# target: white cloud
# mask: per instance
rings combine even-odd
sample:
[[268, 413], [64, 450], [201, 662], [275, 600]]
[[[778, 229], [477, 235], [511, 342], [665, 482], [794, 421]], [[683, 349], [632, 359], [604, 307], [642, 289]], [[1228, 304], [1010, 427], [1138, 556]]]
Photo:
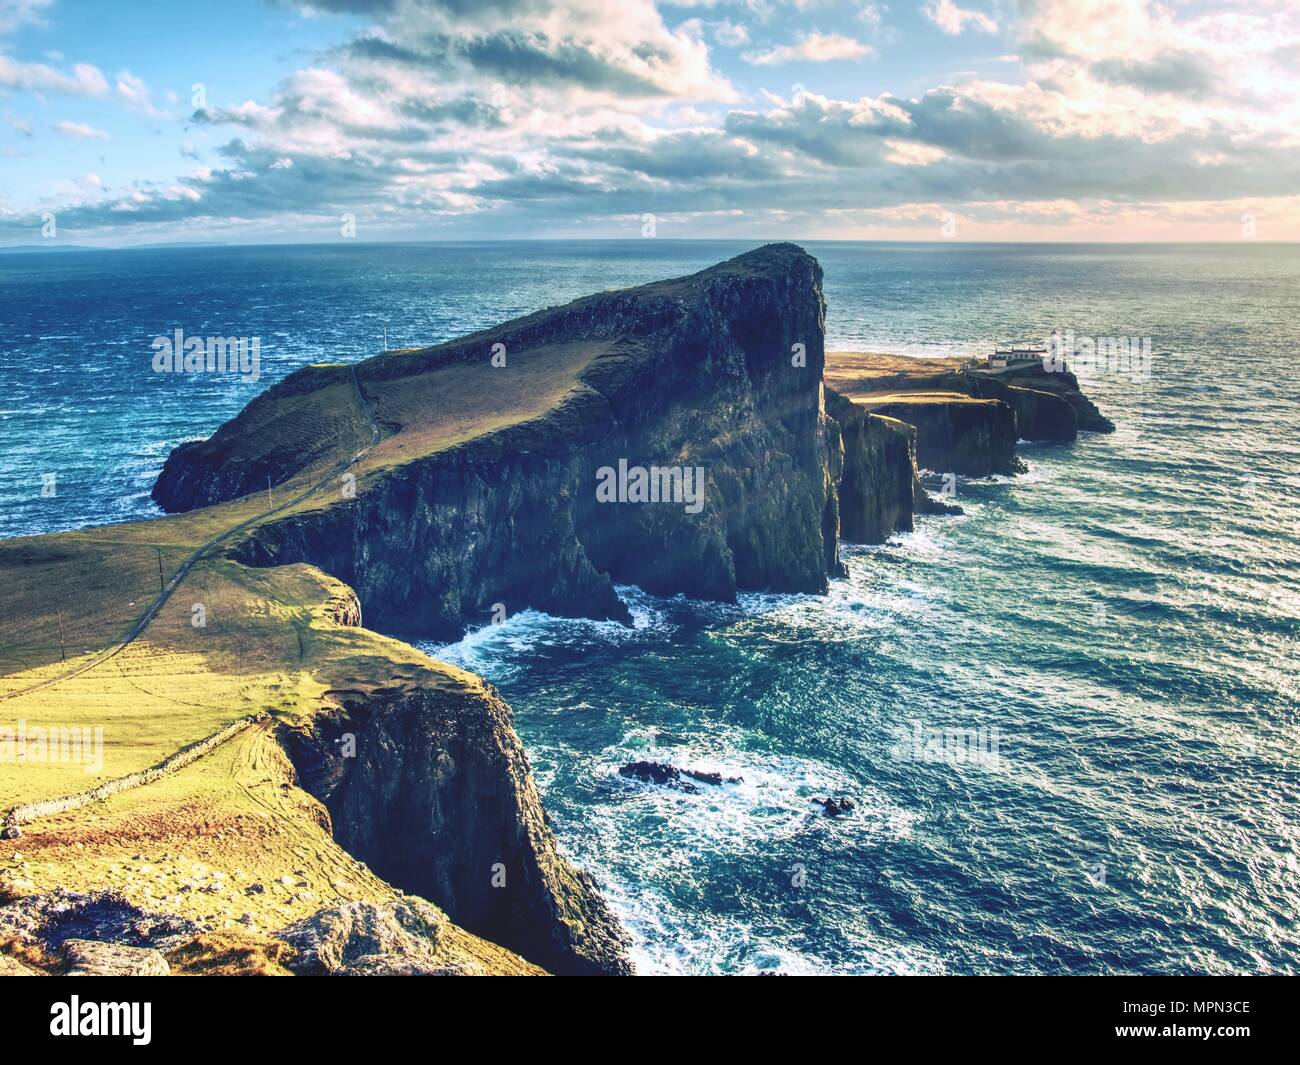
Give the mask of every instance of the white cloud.
[[25, 25], [43, 25], [45, 21], [43, 16], [45, 11], [51, 4], [53, 0], [0, 0], [0, 34], [9, 33]]
[[917, 142], [885, 138], [884, 143], [889, 150], [886, 156], [888, 161], [907, 166], [922, 166], [929, 165], [947, 157], [947, 153], [941, 148]]
[[922, 8], [924, 15], [948, 35], [960, 35], [968, 24], [985, 33], [995, 33], [998, 28], [996, 21], [990, 16], [980, 11], [961, 8], [952, 0], [929, 0]]
[[[1008, 42], [987, 51], [1015, 50], [982, 78], [964, 76], [913, 95], [836, 99], [802, 91], [790, 101], [758, 89], [745, 105], [710, 57], [739, 6], [698, 4], [700, 16], [667, 29], [653, 4], [628, 0], [629, 18], [610, 18], [597, 0], [398, 0], [370, 12], [365, 29], [286, 76], [272, 94], [231, 107], [198, 111], [196, 143], [181, 146], [188, 170], [173, 181], [141, 181], [77, 208], [77, 226], [252, 226], [326, 225], [345, 210], [397, 234], [446, 225], [487, 235], [607, 227], [647, 211], [705, 226], [735, 216], [739, 232], [777, 218], [783, 231], [811, 236], [852, 218], [875, 226], [931, 217], [936, 203], [998, 233], [998, 226], [1099, 226], [1146, 217], [1173, 228], [1187, 202], [1266, 203], [1274, 214], [1300, 195], [1300, 11], [1280, 5], [1212, 10], [1131, 0], [1018, 0], [1022, 17], [1006, 26]], [[871, 52], [870, 18], [855, 37], [818, 33], [746, 56], [759, 65], [865, 59]], [[960, 30], [985, 29], [980, 12], [934, 2]], [[150, 98], [143, 82], [123, 70], [114, 95], [127, 103]], [[755, 16], [746, 25], [765, 44], [775, 26]]]
[[93, 65], [81, 63], [75, 65], [71, 74], [65, 74], [45, 64], [20, 62], [0, 53], [0, 86], [21, 90], [58, 93], [86, 96], [101, 96], [107, 91], [107, 82], [100, 70]]
[[115, 87], [117, 96], [125, 102], [131, 108], [153, 116], [157, 116], [162, 114], [152, 103], [148, 89], [144, 80], [127, 70], [123, 70], [118, 75]]
[[65, 136], [77, 139], [86, 139], [107, 141], [111, 138], [108, 132], [80, 122], [61, 121], [52, 126], [56, 131]]
[[844, 35], [813, 32], [795, 44], [775, 47], [766, 51], [747, 53], [744, 57], [747, 62], [756, 65], [776, 65], [795, 61], [822, 62], [868, 58], [876, 54], [871, 46]]

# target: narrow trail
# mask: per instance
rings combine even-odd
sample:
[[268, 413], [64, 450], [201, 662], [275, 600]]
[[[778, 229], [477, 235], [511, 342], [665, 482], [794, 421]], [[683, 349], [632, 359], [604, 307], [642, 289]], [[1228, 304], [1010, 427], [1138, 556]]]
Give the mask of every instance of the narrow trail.
[[141, 616], [118, 642], [104, 649], [82, 664], [55, 676], [24, 688], [0, 694], [1, 702], [38, 691], [81, 675], [115, 657], [141, 635], [156, 617], [196, 564], [204, 559], [217, 547], [238, 533], [302, 502], [351, 468], [379, 442], [380, 431], [353, 364], [350, 368], [354, 391], [360, 408], [366, 417], [371, 433], [370, 444], [336, 466], [301, 493], [281, 504], [230, 527], [197, 548], [181, 565]]

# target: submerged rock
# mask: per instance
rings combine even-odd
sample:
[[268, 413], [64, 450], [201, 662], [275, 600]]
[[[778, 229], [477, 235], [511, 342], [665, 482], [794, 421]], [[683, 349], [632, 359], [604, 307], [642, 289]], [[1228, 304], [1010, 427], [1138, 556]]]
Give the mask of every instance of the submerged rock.
[[641, 760], [623, 765], [619, 770], [620, 775], [650, 783], [674, 788], [690, 793], [697, 793], [698, 789], [681, 779], [682, 775], [678, 768], [670, 764]]
[[742, 783], [743, 777], [725, 777], [717, 772], [680, 768], [670, 764], [644, 760], [638, 760], [620, 767], [619, 772], [623, 776], [677, 789], [692, 794], [698, 793], [698, 789], [685, 778], [713, 786]]
[[837, 799], [831, 796], [830, 798], [815, 798], [810, 801], [821, 806], [823, 811], [827, 816], [836, 817], [844, 815], [850, 812], [855, 808], [855, 804], [848, 798]]
[[721, 774], [716, 772], [682, 769], [681, 774], [701, 782], [715, 786], [720, 786], [724, 784], [736, 784], [743, 783], [743, 777], [738, 776], [730, 777], [725, 777]]

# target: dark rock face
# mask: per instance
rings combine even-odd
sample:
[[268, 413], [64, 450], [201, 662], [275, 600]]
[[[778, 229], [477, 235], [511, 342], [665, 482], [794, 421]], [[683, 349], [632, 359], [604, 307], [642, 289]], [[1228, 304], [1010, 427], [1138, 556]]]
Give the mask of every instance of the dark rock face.
[[683, 780], [681, 770], [670, 764], [643, 760], [626, 764], [619, 769], [620, 775], [650, 783], [671, 787], [691, 793], [699, 791], [694, 786]]
[[843, 816], [849, 813], [855, 808], [855, 804], [849, 799], [843, 797], [837, 800], [834, 796], [827, 798], [813, 798], [812, 802], [821, 806], [824, 814], [831, 817]]
[[420, 638], [457, 638], [468, 619], [485, 614], [495, 602], [507, 604], [511, 612], [530, 607], [558, 615], [630, 621], [609, 574], [598, 571], [578, 537], [574, 486], [581, 480], [582, 461], [554, 445], [534, 453], [536, 428], [524, 425], [498, 433], [496, 437], [395, 470], [347, 506], [291, 517], [263, 527], [237, 549], [236, 556], [250, 565], [275, 565], [307, 560], [355, 587], [370, 627]]
[[916, 461], [921, 468], [973, 477], [1021, 472], [1023, 465], [1016, 457], [1017, 428], [1014, 412], [1008, 404], [999, 400], [972, 400], [961, 397], [950, 401], [905, 401], [873, 405], [872, 412], [901, 420], [915, 427], [917, 434]]
[[1027, 387], [1054, 395], [1069, 404], [1075, 413], [1079, 430], [1107, 433], [1114, 431], [1115, 427], [1081, 391], [1076, 376], [1067, 369], [1048, 371], [1040, 365], [1035, 364], [1026, 368], [1016, 370], [1005, 378], [1010, 385]]
[[1046, 442], [1069, 442], [1077, 438], [1078, 428], [1078, 417], [1074, 407], [1054, 393], [1034, 388], [1007, 386], [1008, 401], [1015, 414], [1018, 437], [1028, 440]]
[[[258, 526], [236, 549], [236, 557], [256, 566], [310, 561], [355, 587], [371, 626], [396, 633], [449, 638], [497, 602], [559, 614], [628, 620], [612, 583], [629, 582], [654, 592], [733, 601], [737, 588], [791, 592], [822, 592], [837, 568], [839, 450], [834, 426], [821, 409], [824, 313], [819, 265], [794, 245], [771, 245], [687, 278], [586, 298], [426, 352], [367, 361], [356, 368], [361, 386], [452, 364], [480, 363], [494, 342], [515, 353], [550, 344], [603, 341], [610, 347], [580, 374], [580, 387], [544, 417], [493, 432], [389, 471], [350, 502]], [[265, 488], [265, 463], [233, 463], [230, 456], [237, 419], [205, 442], [176, 449], [153, 493], [165, 510], [181, 510]], [[674, 506], [597, 502], [596, 472], [622, 458], [636, 464], [700, 467], [707, 480], [700, 512]], [[276, 404], [288, 396], [338, 385], [328, 368], [312, 367], [291, 376], [250, 405], [240, 419], [277, 425]]]
[[1040, 382], [1046, 375], [1028, 371], [1009, 382], [1004, 376], [996, 377], [972, 373], [955, 373], [915, 379], [929, 389], [954, 391], [974, 398], [999, 400], [1010, 407], [1014, 414], [1017, 436], [1022, 439], [1044, 442], [1069, 442], [1077, 437], [1079, 419], [1074, 407], [1062, 396], [1041, 387]]
[[931, 499], [920, 485], [915, 459], [916, 430], [905, 423], [872, 414], [830, 388], [825, 388], [826, 410], [838, 423], [843, 444], [842, 474], [839, 488], [840, 534], [845, 541], [860, 543], [883, 543], [892, 533], [911, 531], [913, 513], [950, 513], [950, 508]]
[[[559, 855], [507, 707], [492, 688], [465, 674], [464, 681], [366, 699], [358, 695], [310, 733], [290, 733], [285, 743], [295, 764], [307, 767], [301, 782], [327, 805], [339, 843], [390, 883], [435, 902], [457, 924], [557, 974], [629, 973], [624, 935], [590, 877]], [[355, 735], [356, 757], [342, 757], [332, 739], [345, 731]]]
[[742, 777], [724, 777], [721, 773], [680, 768], [670, 764], [638, 759], [619, 768], [619, 774], [625, 777], [672, 788], [693, 794], [700, 790], [688, 781], [692, 780], [716, 787], [726, 784], [735, 784], [744, 782]]

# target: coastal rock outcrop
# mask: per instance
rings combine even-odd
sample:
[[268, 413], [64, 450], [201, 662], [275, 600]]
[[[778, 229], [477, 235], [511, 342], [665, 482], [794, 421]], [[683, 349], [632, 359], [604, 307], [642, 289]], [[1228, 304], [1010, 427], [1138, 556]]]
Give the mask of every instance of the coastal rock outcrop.
[[835, 352], [828, 355], [827, 378], [836, 391], [871, 412], [892, 417], [915, 427], [915, 450], [921, 465], [932, 470], [973, 476], [1017, 472], [1022, 466], [1013, 453], [1016, 438], [1039, 442], [1070, 442], [1082, 431], [1110, 431], [1113, 426], [1079, 390], [1077, 379], [1067, 368], [1047, 368], [1037, 361], [1001, 370], [990, 370], [949, 358], [911, 358], [874, 353]]
[[[837, 571], [839, 449], [834, 425], [821, 408], [824, 312], [819, 264], [794, 245], [771, 245], [686, 278], [596, 295], [437, 347], [381, 356], [355, 366], [356, 383], [386, 436], [359, 468], [356, 496], [261, 521], [235, 544], [235, 558], [259, 566], [307, 560], [355, 587], [370, 623], [384, 631], [449, 638], [496, 603], [560, 614], [628, 620], [612, 585], [631, 582], [653, 592], [732, 601], [738, 588], [820, 593]], [[325, 463], [318, 429], [325, 424], [340, 439], [339, 456], [360, 439], [347, 368], [311, 367], [287, 377], [209, 439], [175, 449], [154, 489], [154, 499], [173, 512], [246, 495]], [[537, 365], [541, 381], [572, 382], [548, 405], [514, 421], [485, 418], [436, 434], [410, 398], [427, 389], [429, 405], [469, 410], [484, 391], [507, 390]], [[645, 506], [631, 490], [613, 501], [597, 498], [599, 472], [625, 468], [700, 472], [700, 499]]]
[[725, 776], [719, 772], [680, 768], [671, 764], [647, 760], [637, 760], [619, 767], [619, 774], [629, 778], [672, 788], [693, 794], [699, 791], [690, 781], [697, 781], [704, 784], [717, 787], [727, 784], [743, 783], [743, 778]]
[[914, 426], [917, 432], [916, 461], [921, 468], [943, 473], [953, 473], [973, 477], [1020, 472], [1024, 467], [1016, 455], [1017, 428], [1014, 412], [1008, 404], [998, 399], [980, 399], [944, 392], [938, 393], [918, 392], [901, 394], [865, 403], [871, 412], [894, 418]]
[[1025, 387], [1057, 396], [1074, 410], [1078, 428], [1085, 431], [1107, 433], [1115, 431], [1114, 423], [1102, 414], [1096, 406], [1081, 390], [1076, 375], [1067, 367], [1050, 371], [1037, 364], [1031, 364], [1027, 367], [1019, 368], [1006, 375], [1004, 379], [1013, 387]]
[[978, 399], [998, 400], [1006, 404], [1013, 412], [1017, 438], [1038, 442], [1068, 442], [1077, 438], [1079, 419], [1075, 407], [1061, 395], [1042, 385], [1048, 375], [1042, 373], [1035, 375], [1028, 371], [1016, 376], [1013, 383], [1001, 376], [971, 373], [956, 373], [913, 378], [911, 383], [915, 388], [929, 392], [952, 392]]
[[[627, 974], [626, 939], [590, 876], [559, 855], [521, 745], [513, 729], [510, 710], [491, 687], [468, 673], [434, 688], [425, 686], [368, 697], [353, 695], [333, 714], [318, 717], [310, 730], [290, 732], [284, 741], [295, 764], [304, 768], [299, 781], [328, 808], [336, 840], [386, 881], [437, 903], [456, 924], [557, 974]], [[344, 735], [353, 738], [355, 753], [344, 750], [335, 740]]]
[[917, 507], [917, 484], [909, 440], [905, 435], [829, 388], [825, 388], [826, 410], [838, 423], [843, 444], [843, 462], [839, 493], [841, 536], [849, 542], [881, 543], [894, 533], [912, 530], [912, 516]]
[[130, 946], [117, 943], [70, 939], [64, 943], [63, 954], [68, 976], [166, 976], [171, 974], [170, 966], [163, 954], [155, 948]]
[[134, 905], [121, 895], [112, 891], [80, 892], [61, 889], [50, 893], [26, 896], [0, 907], [0, 938], [8, 936], [35, 943], [50, 953], [57, 953], [68, 940], [90, 940], [165, 951], [193, 937], [200, 929], [195, 923], [174, 915], [149, 913]]
[[449, 923], [445, 915], [416, 899], [381, 905], [353, 902], [327, 909], [281, 930], [276, 937], [294, 949], [287, 966], [298, 975], [460, 975], [459, 967], [449, 966], [438, 944], [448, 933]]

